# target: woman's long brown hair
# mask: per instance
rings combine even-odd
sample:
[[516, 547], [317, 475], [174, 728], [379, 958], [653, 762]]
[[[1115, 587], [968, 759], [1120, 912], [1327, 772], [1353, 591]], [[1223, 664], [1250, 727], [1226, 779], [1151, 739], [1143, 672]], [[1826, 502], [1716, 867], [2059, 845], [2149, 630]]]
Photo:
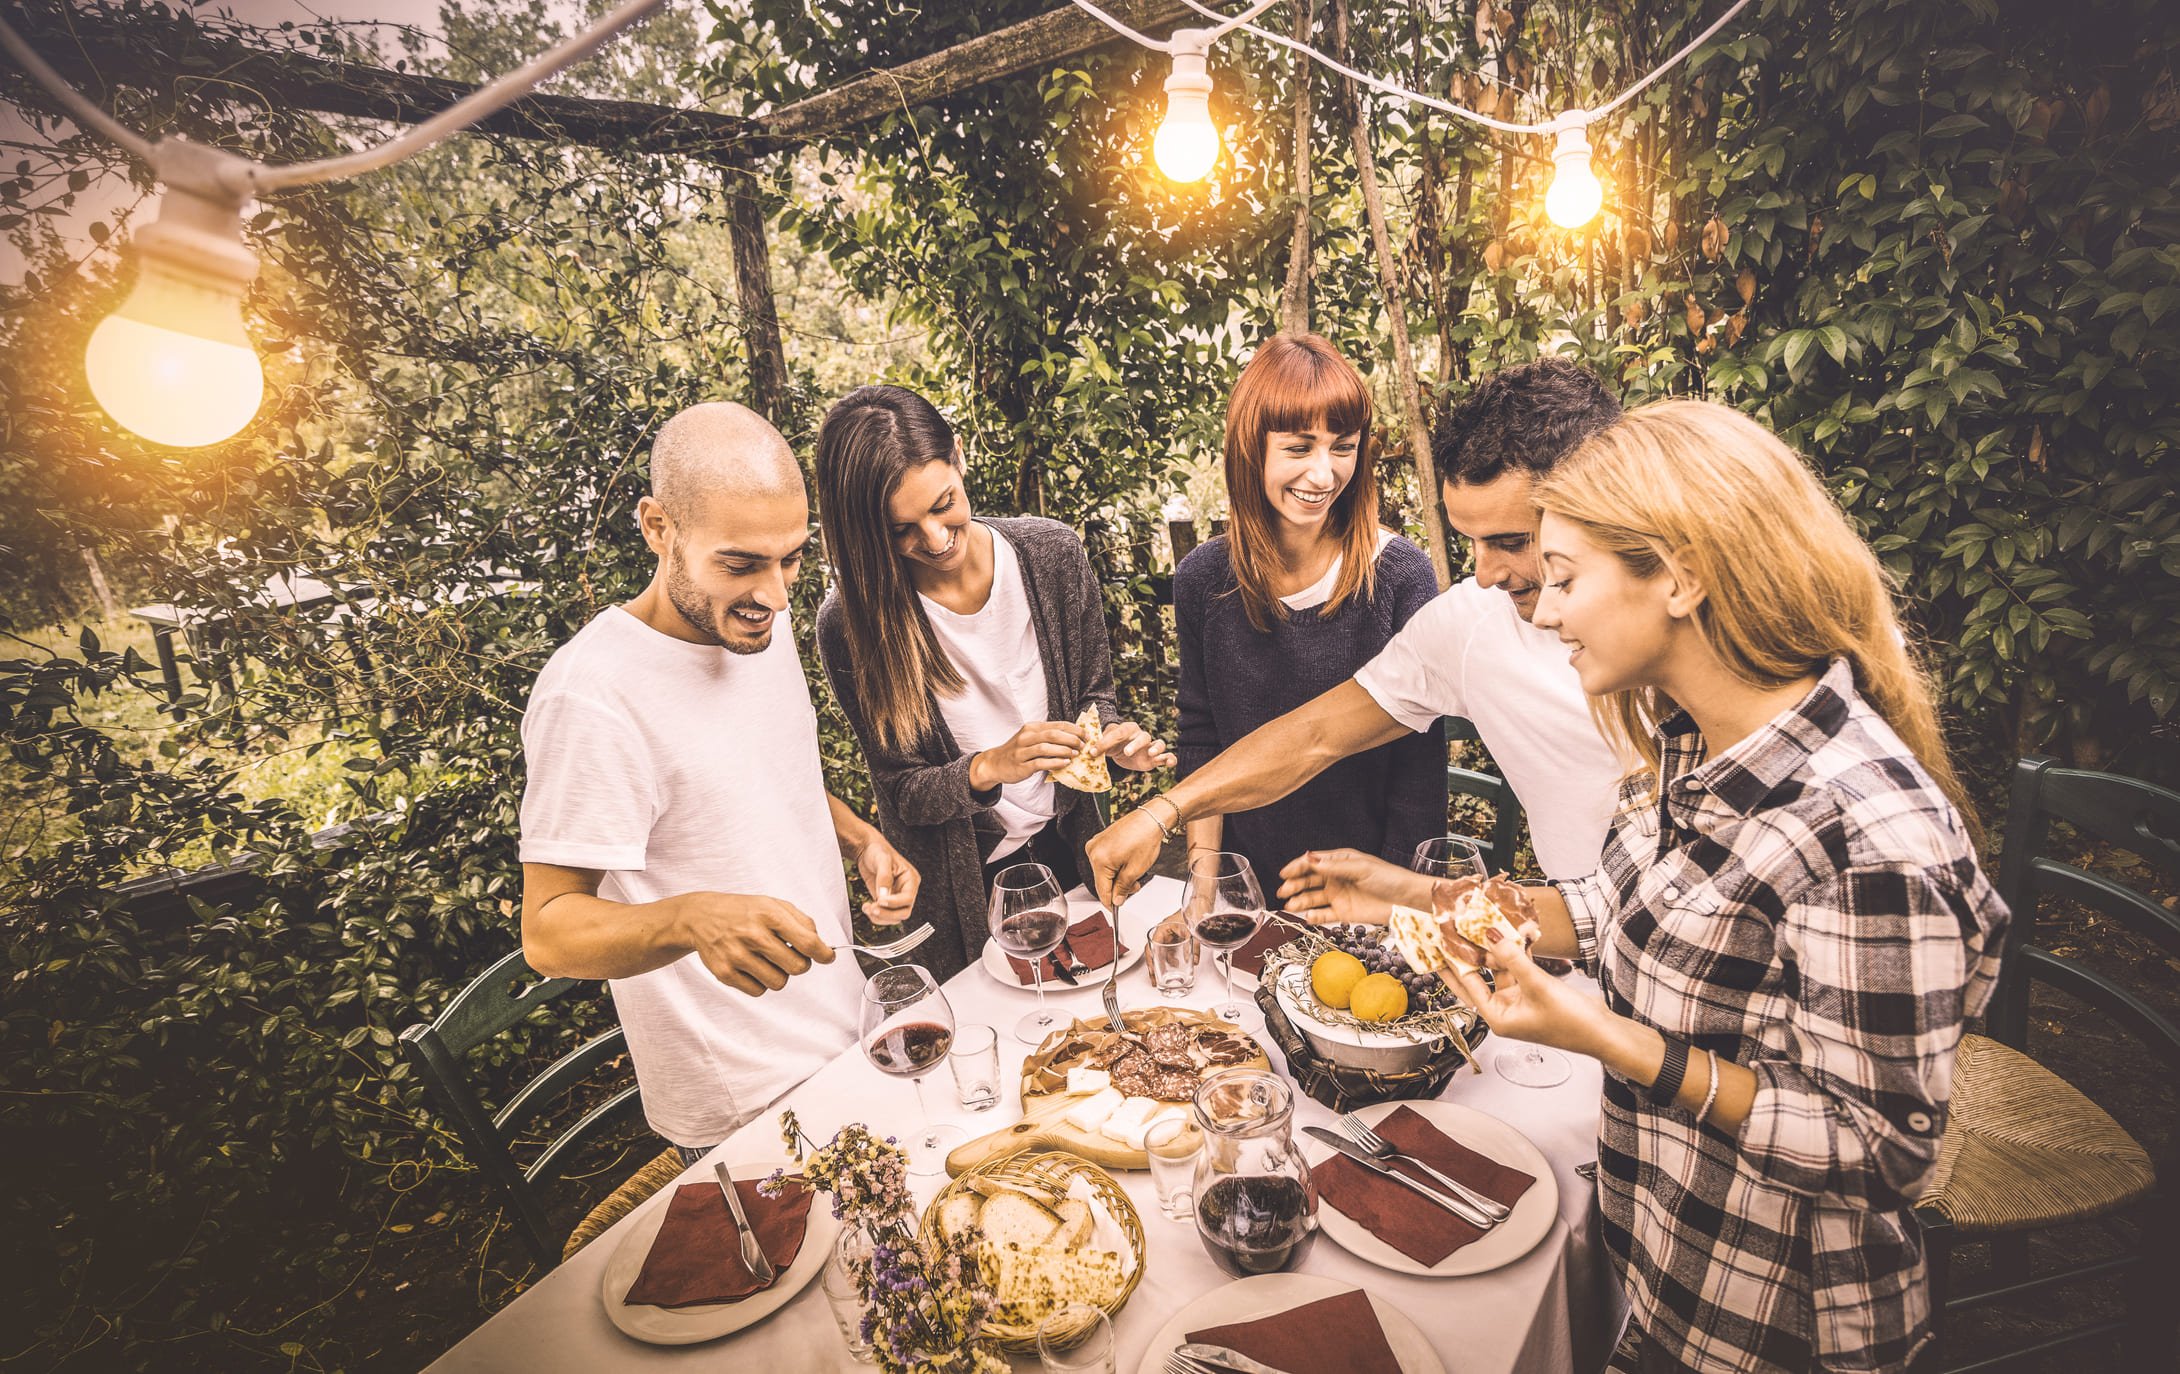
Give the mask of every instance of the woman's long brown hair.
[[890, 503], [906, 473], [933, 461], [954, 462], [957, 441], [951, 428], [930, 401], [898, 386], [864, 386], [851, 392], [832, 407], [819, 430], [815, 462], [821, 532], [827, 556], [835, 571], [849, 653], [849, 672], [864, 710], [880, 741], [888, 748], [908, 748], [933, 728], [933, 693], [956, 694], [967, 684], [940, 646], [891, 537]]
[[1340, 573], [1321, 613], [1331, 615], [1351, 597], [1374, 595], [1378, 500], [1372, 437], [1373, 406], [1366, 384], [1353, 366], [1321, 335], [1280, 335], [1263, 343], [1238, 378], [1228, 407], [1224, 446], [1224, 467], [1230, 510], [1229, 559], [1247, 618], [1260, 633], [1287, 614], [1273, 588], [1278, 563], [1277, 516], [1263, 488], [1269, 434], [1323, 428], [1335, 434], [1359, 433], [1355, 472], [1327, 514], [1327, 532], [1343, 546]]

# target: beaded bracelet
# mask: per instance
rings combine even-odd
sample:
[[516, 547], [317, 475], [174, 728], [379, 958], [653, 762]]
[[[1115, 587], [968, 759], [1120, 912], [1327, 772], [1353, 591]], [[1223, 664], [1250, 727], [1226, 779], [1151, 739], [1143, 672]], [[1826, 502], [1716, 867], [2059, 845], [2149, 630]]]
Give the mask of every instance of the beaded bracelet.
[[1696, 1122], [1700, 1125], [1704, 1123], [1715, 1102], [1719, 1086], [1718, 1060], [1716, 1055], [1706, 1051], [1706, 1059], [1709, 1070], [1709, 1080], [1705, 1096], [1695, 1118]]
[[1152, 803], [1164, 800], [1173, 809], [1176, 825], [1181, 822], [1181, 814], [1178, 805], [1171, 802], [1170, 798], [1162, 794], [1149, 798], [1141, 809], [1160, 830], [1163, 842], [1170, 842], [1173, 832], [1163, 820], [1150, 808]]

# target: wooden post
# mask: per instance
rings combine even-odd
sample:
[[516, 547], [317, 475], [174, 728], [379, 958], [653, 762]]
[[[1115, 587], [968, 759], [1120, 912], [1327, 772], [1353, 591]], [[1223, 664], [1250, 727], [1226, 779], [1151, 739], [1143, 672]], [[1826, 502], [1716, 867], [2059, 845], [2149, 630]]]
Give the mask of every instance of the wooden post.
[[[1293, 165], [1297, 200], [1287, 278], [1282, 297], [1282, 331], [1296, 336], [1310, 332], [1310, 303], [1312, 191], [1312, 60], [1297, 50], [1293, 59], [1295, 89]], [[1314, 15], [1314, 0], [1295, 0], [1294, 39], [1306, 44], [1311, 34]]]
[[[1441, 589], [1451, 585], [1448, 544], [1429, 429], [1423, 410], [1420, 386], [1405, 318], [1403, 296], [1386, 221], [1382, 193], [1377, 181], [1365, 105], [1355, 82], [1345, 82], [1357, 166], [1394, 348], [1404, 419], [1417, 478], [1430, 558]], [[1347, 0], [1335, 0], [1335, 40], [1344, 55], [1347, 44]]]
[[118, 615], [117, 605], [100, 563], [93, 549], [85, 544], [80, 550], [94, 595], [102, 610], [104, 616], [109, 622]]
[[723, 181], [729, 209], [729, 232], [746, 348], [753, 407], [784, 432], [791, 428], [788, 406], [788, 373], [771, 280], [765, 216], [757, 191], [755, 170], [744, 160], [722, 163]]

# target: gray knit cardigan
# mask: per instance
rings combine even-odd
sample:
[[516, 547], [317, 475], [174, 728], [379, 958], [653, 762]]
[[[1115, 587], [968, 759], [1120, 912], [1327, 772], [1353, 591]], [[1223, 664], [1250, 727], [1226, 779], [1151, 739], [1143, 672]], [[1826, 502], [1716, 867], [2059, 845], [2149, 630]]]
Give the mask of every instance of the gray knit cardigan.
[[[829, 591], [816, 619], [818, 648], [831, 687], [864, 753], [874, 785], [878, 828], [921, 875], [922, 884], [910, 925], [929, 921], [938, 931], [914, 956], [942, 982], [978, 956], [987, 936], [987, 902], [982, 867], [1004, 833], [991, 811], [999, 793], [974, 794], [969, 784], [969, 755], [957, 744], [933, 701], [931, 731], [909, 748], [882, 747], [856, 691], [838, 588]], [[1105, 723], [1119, 719], [1101, 594], [1078, 534], [1065, 524], [1035, 517], [979, 518], [1017, 551], [1048, 690], [1047, 719], [1072, 722], [1094, 701]], [[1100, 825], [1099, 810], [1090, 796], [1057, 786], [1054, 822], [1079, 856]]]

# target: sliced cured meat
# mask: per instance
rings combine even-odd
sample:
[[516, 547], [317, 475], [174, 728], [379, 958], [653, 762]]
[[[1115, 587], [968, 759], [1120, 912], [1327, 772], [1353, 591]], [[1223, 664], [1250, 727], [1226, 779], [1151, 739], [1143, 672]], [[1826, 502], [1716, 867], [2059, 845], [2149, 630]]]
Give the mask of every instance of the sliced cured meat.
[[1163, 1072], [1149, 1054], [1139, 1049], [1132, 1049], [1112, 1064], [1110, 1071], [1111, 1085], [1128, 1096], [1153, 1097], [1156, 1081]]
[[1193, 1037], [1189, 1026], [1177, 1023], [1154, 1027], [1145, 1033], [1143, 1039], [1145, 1048], [1159, 1065], [1172, 1069], [1188, 1069], [1194, 1067], [1195, 1062], [1190, 1053]]

